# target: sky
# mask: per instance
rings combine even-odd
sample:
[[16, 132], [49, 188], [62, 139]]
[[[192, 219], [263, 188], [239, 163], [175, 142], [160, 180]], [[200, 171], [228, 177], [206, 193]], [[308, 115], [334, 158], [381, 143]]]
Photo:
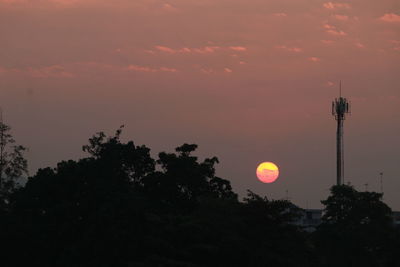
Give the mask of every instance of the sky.
[[[0, 102], [6, 123], [11, 125], [17, 142], [27, 146], [31, 176], [40, 168], [54, 166], [61, 160], [78, 159], [85, 156], [81, 149], [91, 135], [102, 130], [111, 135], [124, 123], [123, 140], [132, 140], [138, 145], [144, 144], [151, 148], [154, 158], [161, 151], [173, 152], [174, 148], [186, 142], [199, 144], [198, 158], [218, 156], [217, 175], [231, 181], [234, 190], [243, 197], [248, 189], [272, 199], [288, 198], [303, 208], [321, 208], [320, 201], [328, 196], [330, 187], [336, 183], [335, 150], [336, 123], [331, 114], [331, 103], [338, 94], [341, 79], [343, 95], [351, 102], [352, 112], [345, 120], [345, 183], [350, 182], [356, 189], [380, 191], [379, 173], [383, 172], [384, 199], [394, 210], [400, 210], [400, 118], [400, 2], [396, 0], [357, 0], [334, 2], [318, 0], [119, 0], [0, 0]], [[257, 165], [264, 161], [272, 161], [280, 167], [280, 176], [274, 184], [264, 184], [258, 181], [255, 173]]]

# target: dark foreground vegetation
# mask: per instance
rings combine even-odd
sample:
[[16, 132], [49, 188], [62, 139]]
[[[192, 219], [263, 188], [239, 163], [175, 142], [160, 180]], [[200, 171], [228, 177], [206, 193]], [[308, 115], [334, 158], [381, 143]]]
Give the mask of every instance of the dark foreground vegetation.
[[390, 208], [381, 201], [382, 195], [374, 192], [358, 192], [350, 186], [333, 186], [329, 197], [324, 201], [325, 211], [323, 222], [315, 232], [307, 233], [294, 223], [301, 214], [301, 210], [287, 200], [270, 200], [250, 192], [241, 202], [233, 191], [229, 181], [215, 176], [215, 165], [219, 161], [214, 156], [201, 162], [193, 154], [197, 146], [188, 144], [178, 147], [174, 153], [160, 153], [157, 160], [151, 158], [149, 148], [120, 140], [121, 129], [109, 138], [103, 132], [93, 136], [83, 148], [89, 156], [77, 161], [72, 160], [60, 162], [57, 167], [40, 169], [24, 186], [18, 187], [15, 182], [26, 170], [26, 162], [23, 157], [24, 147], [13, 146], [10, 135], [4, 140], [10, 129], [2, 127], [1, 137], [0, 180], [0, 239], [2, 244], [0, 266], [63, 266], [67, 267], [86, 266], [273, 266], [400, 266], [399, 255], [400, 250], [399, 233], [393, 226]]

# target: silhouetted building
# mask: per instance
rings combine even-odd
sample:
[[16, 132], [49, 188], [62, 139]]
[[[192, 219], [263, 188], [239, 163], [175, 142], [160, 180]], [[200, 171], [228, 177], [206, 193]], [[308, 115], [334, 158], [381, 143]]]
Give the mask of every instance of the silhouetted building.
[[304, 208], [302, 217], [294, 224], [301, 226], [304, 230], [308, 232], [312, 232], [315, 231], [317, 226], [321, 223], [321, 219], [323, 214], [323, 210], [319, 209], [305, 209]]
[[396, 227], [400, 228], [400, 212], [398, 211], [394, 211], [392, 214], [393, 221]]
[[[294, 223], [299, 226], [301, 226], [304, 230], [308, 232], [312, 232], [316, 230], [317, 226], [321, 224], [322, 221], [323, 211], [322, 209], [304, 209], [303, 212], [302, 217]], [[396, 227], [400, 228], [400, 211], [393, 211], [392, 214], [393, 222]]]

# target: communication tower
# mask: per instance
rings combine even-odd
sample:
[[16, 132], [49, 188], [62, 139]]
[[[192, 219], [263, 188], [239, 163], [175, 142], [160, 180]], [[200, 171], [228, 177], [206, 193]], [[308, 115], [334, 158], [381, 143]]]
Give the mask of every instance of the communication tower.
[[336, 146], [337, 150], [337, 185], [342, 185], [344, 182], [344, 152], [343, 131], [344, 121], [347, 113], [350, 113], [350, 105], [346, 98], [342, 97], [341, 92], [341, 81], [339, 87], [340, 91], [339, 98], [336, 98], [332, 103], [332, 114], [335, 118], [337, 122], [337, 136], [336, 134], [337, 142]]

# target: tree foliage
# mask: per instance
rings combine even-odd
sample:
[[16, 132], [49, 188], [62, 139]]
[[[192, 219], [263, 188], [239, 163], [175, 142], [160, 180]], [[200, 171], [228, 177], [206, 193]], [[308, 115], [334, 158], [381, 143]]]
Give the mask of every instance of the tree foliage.
[[391, 216], [392, 212], [390, 208], [382, 201], [382, 194], [374, 192], [358, 192], [352, 186], [343, 185], [331, 187], [331, 195], [325, 200], [321, 202], [325, 207], [321, 225], [315, 234], [320, 254], [324, 256], [323, 262], [328, 266], [389, 266], [390, 259], [395, 259], [390, 254], [394, 247], [394, 240], [393, 238], [396, 234]]
[[[83, 148], [90, 156], [76, 161], [62, 161], [54, 168], [41, 169], [29, 179], [25, 186], [12, 195], [12, 209], [0, 228], [2, 241], [9, 243], [9, 251], [3, 259], [16, 266], [24, 265], [29, 258], [29, 264], [45, 266], [236, 266], [263, 266], [271, 260], [278, 266], [306, 266], [302, 253], [304, 239], [301, 231], [289, 223], [296, 215], [295, 206], [286, 201], [268, 201], [253, 193], [243, 202], [239, 202], [237, 196], [233, 191], [229, 181], [215, 175], [215, 165], [219, 162], [215, 156], [201, 161], [193, 155], [198, 145], [184, 144], [176, 148], [175, 153], [160, 152], [157, 160], [151, 159], [149, 147], [135, 145], [132, 141], [121, 142], [121, 127], [111, 138], [100, 132], [93, 136]], [[290, 258], [280, 257], [290, 251]]]
[[15, 140], [11, 134], [11, 127], [7, 125], [0, 121], [0, 207], [6, 205], [8, 202], [9, 195], [17, 188], [17, 183], [19, 178], [23, 176], [28, 174], [27, 167], [27, 161], [24, 156], [24, 153], [27, 149], [23, 146], [15, 144]]
[[358, 192], [351, 187], [333, 187], [330, 197], [324, 201], [325, 213], [321, 226], [311, 235], [303, 231], [296, 223], [304, 212], [288, 200], [272, 200], [249, 191], [243, 201], [239, 201], [228, 180], [216, 176], [217, 157], [211, 157], [201, 160], [195, 155], [197, 144], [184, 144], [171, 153], [161, 152], [156, 160], [152, 158], [148, 147], [142, 145], [138, 146], [132, 141], [125, 142], [121, 140], [122, 127], [111, 137], [102, 132], [95, 134], [83, 148], [88, 156], [78, 160], [61, 161], [55, 168], [44, 168], [28, 179], [26, 185], [10, 194], [8, 210], [0, 214], [0, 238], [7, 246], [1, 259], [5, 266], [22, 266], [26, 265], [50, 267], [97, 266], [264, 266], [395, 266], [399, 232], [393, 229], [390, 218], [391, 211], [381, 200], [381, 194], [370, 192]]

